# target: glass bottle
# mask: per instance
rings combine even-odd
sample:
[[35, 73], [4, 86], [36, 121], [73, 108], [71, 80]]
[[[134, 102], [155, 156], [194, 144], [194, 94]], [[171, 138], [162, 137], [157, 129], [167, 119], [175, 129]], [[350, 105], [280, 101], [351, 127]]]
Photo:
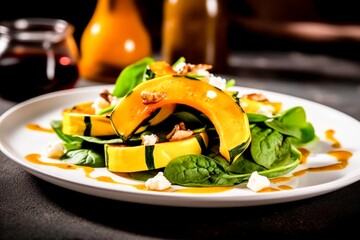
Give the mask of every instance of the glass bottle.
[[227, 65], [228, 50], [227, 41], [227, 27], [228, 23], [226, 11], [226, 0], [165, 0], [163, 8], [162, 43], [162, 57], [166, 62], [173, 63], [181, 57], [185, 57], [186, 62], [196, 64], [204, 63], [213, 65], [212, 72], [218, 72], [224, 70]]
[[98, 0], [92, 17], [83, 32], [80, 41], [80, 46], [81, 58], [79, 64], [81, 77], [87, 80], [106, 83], [114, 83], [123, 68], [132, 63], [145, 57], [150, 56], [152, 51], [151, 40], [146, 28], [143, 23], [141, 17], [134, 0]]
[[59, 19], [37, 18], [26, 18], [9, 21], [4, 21], [0, 23], [0, 94], [2, 98], [18, 102], [40, 95], [54, 91], [73, 88], [78, 80], [79, 74], [77, 62], [79, 51], [73, 36], [74, 26], [65, 21]]

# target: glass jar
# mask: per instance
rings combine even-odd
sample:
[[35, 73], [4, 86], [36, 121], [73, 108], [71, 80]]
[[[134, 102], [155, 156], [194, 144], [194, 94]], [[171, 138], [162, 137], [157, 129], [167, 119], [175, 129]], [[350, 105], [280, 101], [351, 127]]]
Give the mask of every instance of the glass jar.
[[36, 18], [30, 18], [26, 19], [19, 19], [12, 21], [4, 21], [0, 23], [0, 94], [2, 98], [18, 102], [23, 101], [36, 96], [59, 90], [73, 88], [78, 80], [79, 74], [77, 62], [78, 60], [78, 49], [73, 35], [74, 27], [66, 21], [58, 19]]
[[184, 57], [188, 63], [199, 64], [205, 63], [213, 66], [212, 72], [218, 72], [223, 71], [227, 67], [228, 55], [227, 29], [228, 25], [227, 12], [227, 2], [224, 0], [165, 0], [163, 4], [162, 46], [162, 57], [166, 62], [173, 63], [181, 57]]
[[141, 16], [134, 0], [98, 0], [92, 17], [83, 32], [81, 37], [80, 46], [80, 50], [81, 56], [79, 64], [81, 77], [87, 80], [105, 83], [115, 83], [121, 71], [128, 65], [151, 55], [152, 51], [151, 40], [150, 36], [145, 26], [142, 21]]

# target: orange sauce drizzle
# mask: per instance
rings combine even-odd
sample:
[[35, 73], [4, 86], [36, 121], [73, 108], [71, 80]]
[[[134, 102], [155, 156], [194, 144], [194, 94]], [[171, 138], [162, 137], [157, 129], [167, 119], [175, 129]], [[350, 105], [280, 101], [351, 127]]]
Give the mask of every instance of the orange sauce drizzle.
[[25, 155], [26, 160], [35, 164], [43, 165], [48, 166], [52, 166], [57, 167], [63, 169], [71, 169], [73, 170], [79, 168], [78, 166], [64, 163], [56, 163], [44, 162], [40, 160], [41, 155], [39, 154], [30, 154], [26, 156]]
[[[131, 184], [121, 183], [112, 179], [110, 176], [103, 176], [93, 177], [89, 175], [96, 169], [86, 166], [81, 166], [73, 165], [65, 163], [57, 163], [45, 162], [40, 160], [41, 156], [40, 154], [30, 154], [25, 156], [26, 160], [35, 164], [57, 167], [62, 169], [73, 170], [79, 169], [83, 169], [86, 177], [102, 182], [112, 183], [117, 184], [125, 185], [134, 187], [140, 190], [148, 190], [144, 184]], [[170, 188], [162, 190], [155, 190], [161, 192], [177, 192], [198, 193], [212, 193], [223, 192], [231, 189], [234, 187], [210, 187], [206, 188], [201, 187], [197, 188], [175, 189]], [[130, 178], [128, 174], [117, 173], [117, 175], [127, 177], [125, 178]], [[153, 189], [148, 191], [154, 191]]]
[[262, 189], [256, 192], [259, 192], [257, 193], [271, 192], [275, 192], [280, 191], [280, 189], [273, 187], [267, 187]]
[[326, 139], [331, 140], [329, 141], [333, 142], [332, 147], [335, 148], [341, 148], [341, 144], [335, 137], [335, 131], [331, 129], [326, 131], [325, 130], [325, 135]]
[[308, 172], [318, 172], [331, 171], [344, 169], [348, 164], [348, 160], [354, 155], [350, 152], [345, 150], [333, 150], [326, 153], [336, 158], [339, 162], [331, 165], [310, 168], [298, 171], [293, 173], [292, 176], [286, 177], [280, 177], [271, 179], [269, 180], [273, 183], [286, 182], [290, 180], [294, 177], [299, 177], [304, 175]]
[[40, 125], [32, 123], [30, 123], [26, 125], [26, 128], [31, 130], [38, 131], [47, 132], [54, 133], [53, 129], [50, 129], [42, 127]]
[[308, 156], [310, 155], [310, 151], [304, 148], [299, 148], [298, 150], [300, 151], [302, 155], [300, 160], [300, 164], [306, 164]]
[[[326, 153], [338, 159], [338, 163], [326, 166], [310, 168], [294, 172], [293, 172], [291, 176], [274, 178], [270, 179], [271, 183], [278, 184], [281, 182], [288, 182], [293, 178], [302, 176], [309, 172], [318, 172], [339, 170], [343, 169], [348, 165], [348, 161], [353, 155], [351, 152], [344, 150], [333, 150]], [[86, 177], [102, 182], [126, 185], [134, 187], [137, 189], [147, 191], [145, 184], [133, 184], [121, 183], [108, 176], [104, 176], [92, 177], [90, 174], [96, 169], [86, 166], [78, 166], [60, 162], [58, 163], [45, 162], [40, 160], [41, 156], [40, 154], [30, 154], [24, 157], [31, 163], [48, 166], [52, 166], [68, 170], [83, 169]], [[216, 193], [228, 191], [235, 187], [190, 187], [177, 189], [169, 188], [164, 190], [155, 190], [161, 192], [170, 192], [193, 193], [197, 194]], [[341, 143], [334, 137], [335, 131], [330, 129], [325, 132], [326, 139], [332, 142], [332, 148], [337, 149], [341, 147]], [[258, 191], [259, 193], [270, 192], [274, 192], [284, 190], [289, 190], [294, 189], [290, 186], [286, 185], [279, 185], [276, 187], [268, 187]], [[37, 124], [30, 123], [25, 126], [31, 130], [54, 133], [52, 129], [43, 128]], [[311, 152], [304, 148], [298, 148], [302, 155], [300, 160], [300, 164], [306, 164], [307, 159]], [[131, 179], [130, 175], [127, 173], [112, 173], [125, 178]], [[151, 191], [156, 191], [154, 190], [148, 190]]]

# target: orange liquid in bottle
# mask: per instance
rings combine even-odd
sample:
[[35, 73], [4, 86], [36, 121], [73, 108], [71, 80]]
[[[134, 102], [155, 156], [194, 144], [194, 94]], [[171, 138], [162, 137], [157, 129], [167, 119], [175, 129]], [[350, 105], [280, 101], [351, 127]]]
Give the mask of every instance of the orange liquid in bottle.
[[146, 28], [143, 24], [134, 0], [98, 0], [94, 13], [82, 35], [80, 44], [81, 56], [79, 64], [80, 72], [80, 76], [88, 80], [107, 83], [114, 83], [123, 68], [132, 63], [143, 58], [151, 55], [151, 40]]

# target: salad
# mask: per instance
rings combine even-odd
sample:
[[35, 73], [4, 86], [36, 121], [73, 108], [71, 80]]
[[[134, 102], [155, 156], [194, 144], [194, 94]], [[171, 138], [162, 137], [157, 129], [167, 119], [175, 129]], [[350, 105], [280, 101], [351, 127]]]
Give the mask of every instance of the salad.
[[194, 187], [231, 186], [247, 182], [249, 187], [256, 191], [267, 186], [271, 178], [282, 176], [290, 172], [300, 164], [301, 154], [299, 148], [312, 143], [318, 139], [311, 123], [307, 121], [305, 111], [300, 105], [283, 111], [281, 102], [272, 102], [261, 93], [244, 94], [231, 90], [235, 83], [234, 79], [228, 80], [211, 73], [212, 65], [187, 63], [184, 57], [172, 64], [147, 57], [126, 67], [120, 74], [112, 89], [104, 89], [94, 101], [77, 103], [62, 112], [62, 120], [51, 120], [51, 126], [60, 140], [48, 146], [48, 157], [58, 159], [66, 163], [97, 168], [106, 168], [111, 172], [127, 173], [135, 180], [145, 181], [149, 189], [160, 190], [175, 185]]

